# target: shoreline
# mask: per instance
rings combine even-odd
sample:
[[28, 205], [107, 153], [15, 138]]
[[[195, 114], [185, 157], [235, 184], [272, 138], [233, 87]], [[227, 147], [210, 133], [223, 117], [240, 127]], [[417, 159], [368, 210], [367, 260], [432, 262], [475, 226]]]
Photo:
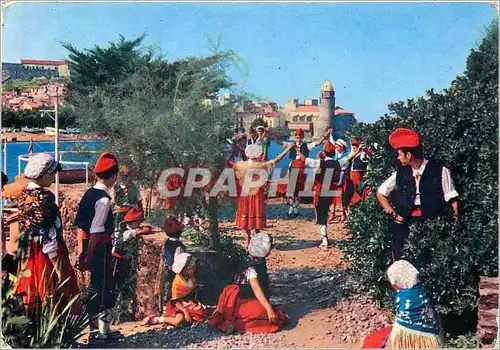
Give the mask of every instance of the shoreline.
[[[43, 133], [14, 132], [6, 132], [2, 134], [2, 141], [6, 140], [8, 144], [12, 143], [12, 144], [25, 142], [29, 142], [33, 139], [33, 142], [54, 142], [54, 135], [47, 135]], [[84, 135], [60, 135], [59, 138], [60, 141], [78, 141], [99, 140], [104, 138], [91, 134], [86, 134]]]

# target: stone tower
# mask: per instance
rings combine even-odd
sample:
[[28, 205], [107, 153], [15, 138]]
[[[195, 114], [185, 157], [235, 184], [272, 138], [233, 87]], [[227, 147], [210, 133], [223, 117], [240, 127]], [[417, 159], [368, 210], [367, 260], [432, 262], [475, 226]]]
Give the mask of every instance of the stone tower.
[[335, 92], [333, 86], [328, 78], [323, 84], [321, 88], [320, 95], [319, 108], [320, 114], [317, 120], [314, 133], [316, 137], [321, 137], [327, 130], [333, 126], [333, 122], [335, 106]]

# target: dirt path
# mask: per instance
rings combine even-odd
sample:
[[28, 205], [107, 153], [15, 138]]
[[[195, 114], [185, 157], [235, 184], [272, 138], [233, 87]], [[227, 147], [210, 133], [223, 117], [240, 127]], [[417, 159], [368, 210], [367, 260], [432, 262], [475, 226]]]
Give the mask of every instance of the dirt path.
[[[185, 328], [166, 330], [160, 326], [144, 327], [138, 322], [123, 323], [117, 327], [127, 336], [118, 346], [127, 347], [254, 348], [360, 348], [362, 339], [372, 330], [387, 325], [390, 321], [383, 311], [366, 298], [356, 294], [351, 282], [347, 280], [343, 271], [345, 267], [341, 259], [341, 252], [334, 246], [327, 250], [317, 248], [319, 237], [318, 229], [314, 222], [314, 214], [312, 206], [305, 206], [298, 219], [286, 220], [286, 206], [275, 200], [268, 208], [269, 226], [265, 231], [273, 236], [275, 246], [268, 259], [268, 266], [271, 272], [272, 303], [283, 307], [289, 317], [289, 321], [284, 330], [275, 334], [249, 335], [225, 335], [204, 325], [193, 328]], [[329, 225], [329, 237], [332, 242], [344, 239], [342, 224]], [[236, 242], [243, 244], [244, 240], [243, 233], [235, 228], [232, 223], [223, 223], [222, 227], [230, 231]]]

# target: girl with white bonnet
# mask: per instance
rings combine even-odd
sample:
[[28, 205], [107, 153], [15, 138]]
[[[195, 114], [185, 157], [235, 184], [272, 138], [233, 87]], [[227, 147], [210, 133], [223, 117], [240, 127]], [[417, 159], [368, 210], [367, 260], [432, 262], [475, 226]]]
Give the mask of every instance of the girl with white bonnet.
[[259, 169], [265, 170], [269, 174], [273, 166], [281, 160], [289, 151], [293, 146], [293, 144], [289, 144], [282, 153], [272, 160], [268, 161], [263, 161], [263, 150], [261, 145], [253, 144], [246, 147], [245, 152], [248, 160], [235, 163], [234, 167], [238, 198], [236, 218], [236, 226], [245, 231], [247, 236], [247, 246], [250, 241], [252, 229], [259, 233], [261, 229], [266, 227], [267, 216], [266, 209], [266, 200], [264, 190], [264, 185], [257, 187], [249, 187], [245, 188], [245, 182], [258, 181], [258, 175], [246, 176], [250, 170]]
[[265, 259], [269, 255], [272, 244], [270, 236], [261, 232], [253, 235], [248, 248], [249, 260], [247, 267], [240, 272], [236, 277], [234, 283], [224, 288], [219, 298], [217, 307], [207, 324], [224, 332], [231, 332], [235, 330], [241, 333], [269, 333], [276, 332], [281, 329], [286, 319], [285, 313], [279, 308], [273, 307], [269, 300], [270, 293], [269, 278]]
[[405, 260], [398, 260], [390, 266], [387, 272], [387, 276], [392, 286], [397, 291], [394, 301], [394, 305], [396, 316], [395, 322], [392, 326], [373, 332], [367, 336], [363, 344], [363, 348], [396, 348], [407, 349], [438, 348], [442, 346], [441, 328], [439, 322], [431, 297], [427, 291], [419, 281], [419, 272], [412, 264]]
[[67, 280], [63, 286], [57, 291], [68, 301], [74, 296], [78, 294], [78, 287], [76, 277], [70, 263], [68, 250], [64, 241], [62, 223], [59, 208], [55, 202], [55, 196], [48, 188], [54, 181], [56, 172], [61, 170], [61, 165], [48, 154], [34, 154], [29, 159], [23, 174], [29, 181], [18, 199], [19, 217], [19, 244], [16, 258], [20, 261], [20, 270], [30, 270], [30, 275], [20, 277], [16, 292], [23, 297], [24, 302], [27, 308], [38, 306], [40, 302], [44, 303], [45, 297], [55, 292], [58, 286]]

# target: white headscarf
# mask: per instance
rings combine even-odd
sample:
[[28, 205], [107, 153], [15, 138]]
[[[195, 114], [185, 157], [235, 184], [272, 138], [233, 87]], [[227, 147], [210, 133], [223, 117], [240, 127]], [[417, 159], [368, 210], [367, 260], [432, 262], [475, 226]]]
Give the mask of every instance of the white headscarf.
[[262, 154], [263, 153], [262, 146], [255, 144], [250, 144], [252, 145], [248, 145], [245, 150], [245, 155], [250, 159], [255, 159], [259, 158]]
[[412, 264], [405, 260], [398, 260], [389, 267], [387, 271], [387, 275], [391, 284], [399, 287], [405, 289], [411, 288], [417, 284], [419, 279], [419, 272]]

